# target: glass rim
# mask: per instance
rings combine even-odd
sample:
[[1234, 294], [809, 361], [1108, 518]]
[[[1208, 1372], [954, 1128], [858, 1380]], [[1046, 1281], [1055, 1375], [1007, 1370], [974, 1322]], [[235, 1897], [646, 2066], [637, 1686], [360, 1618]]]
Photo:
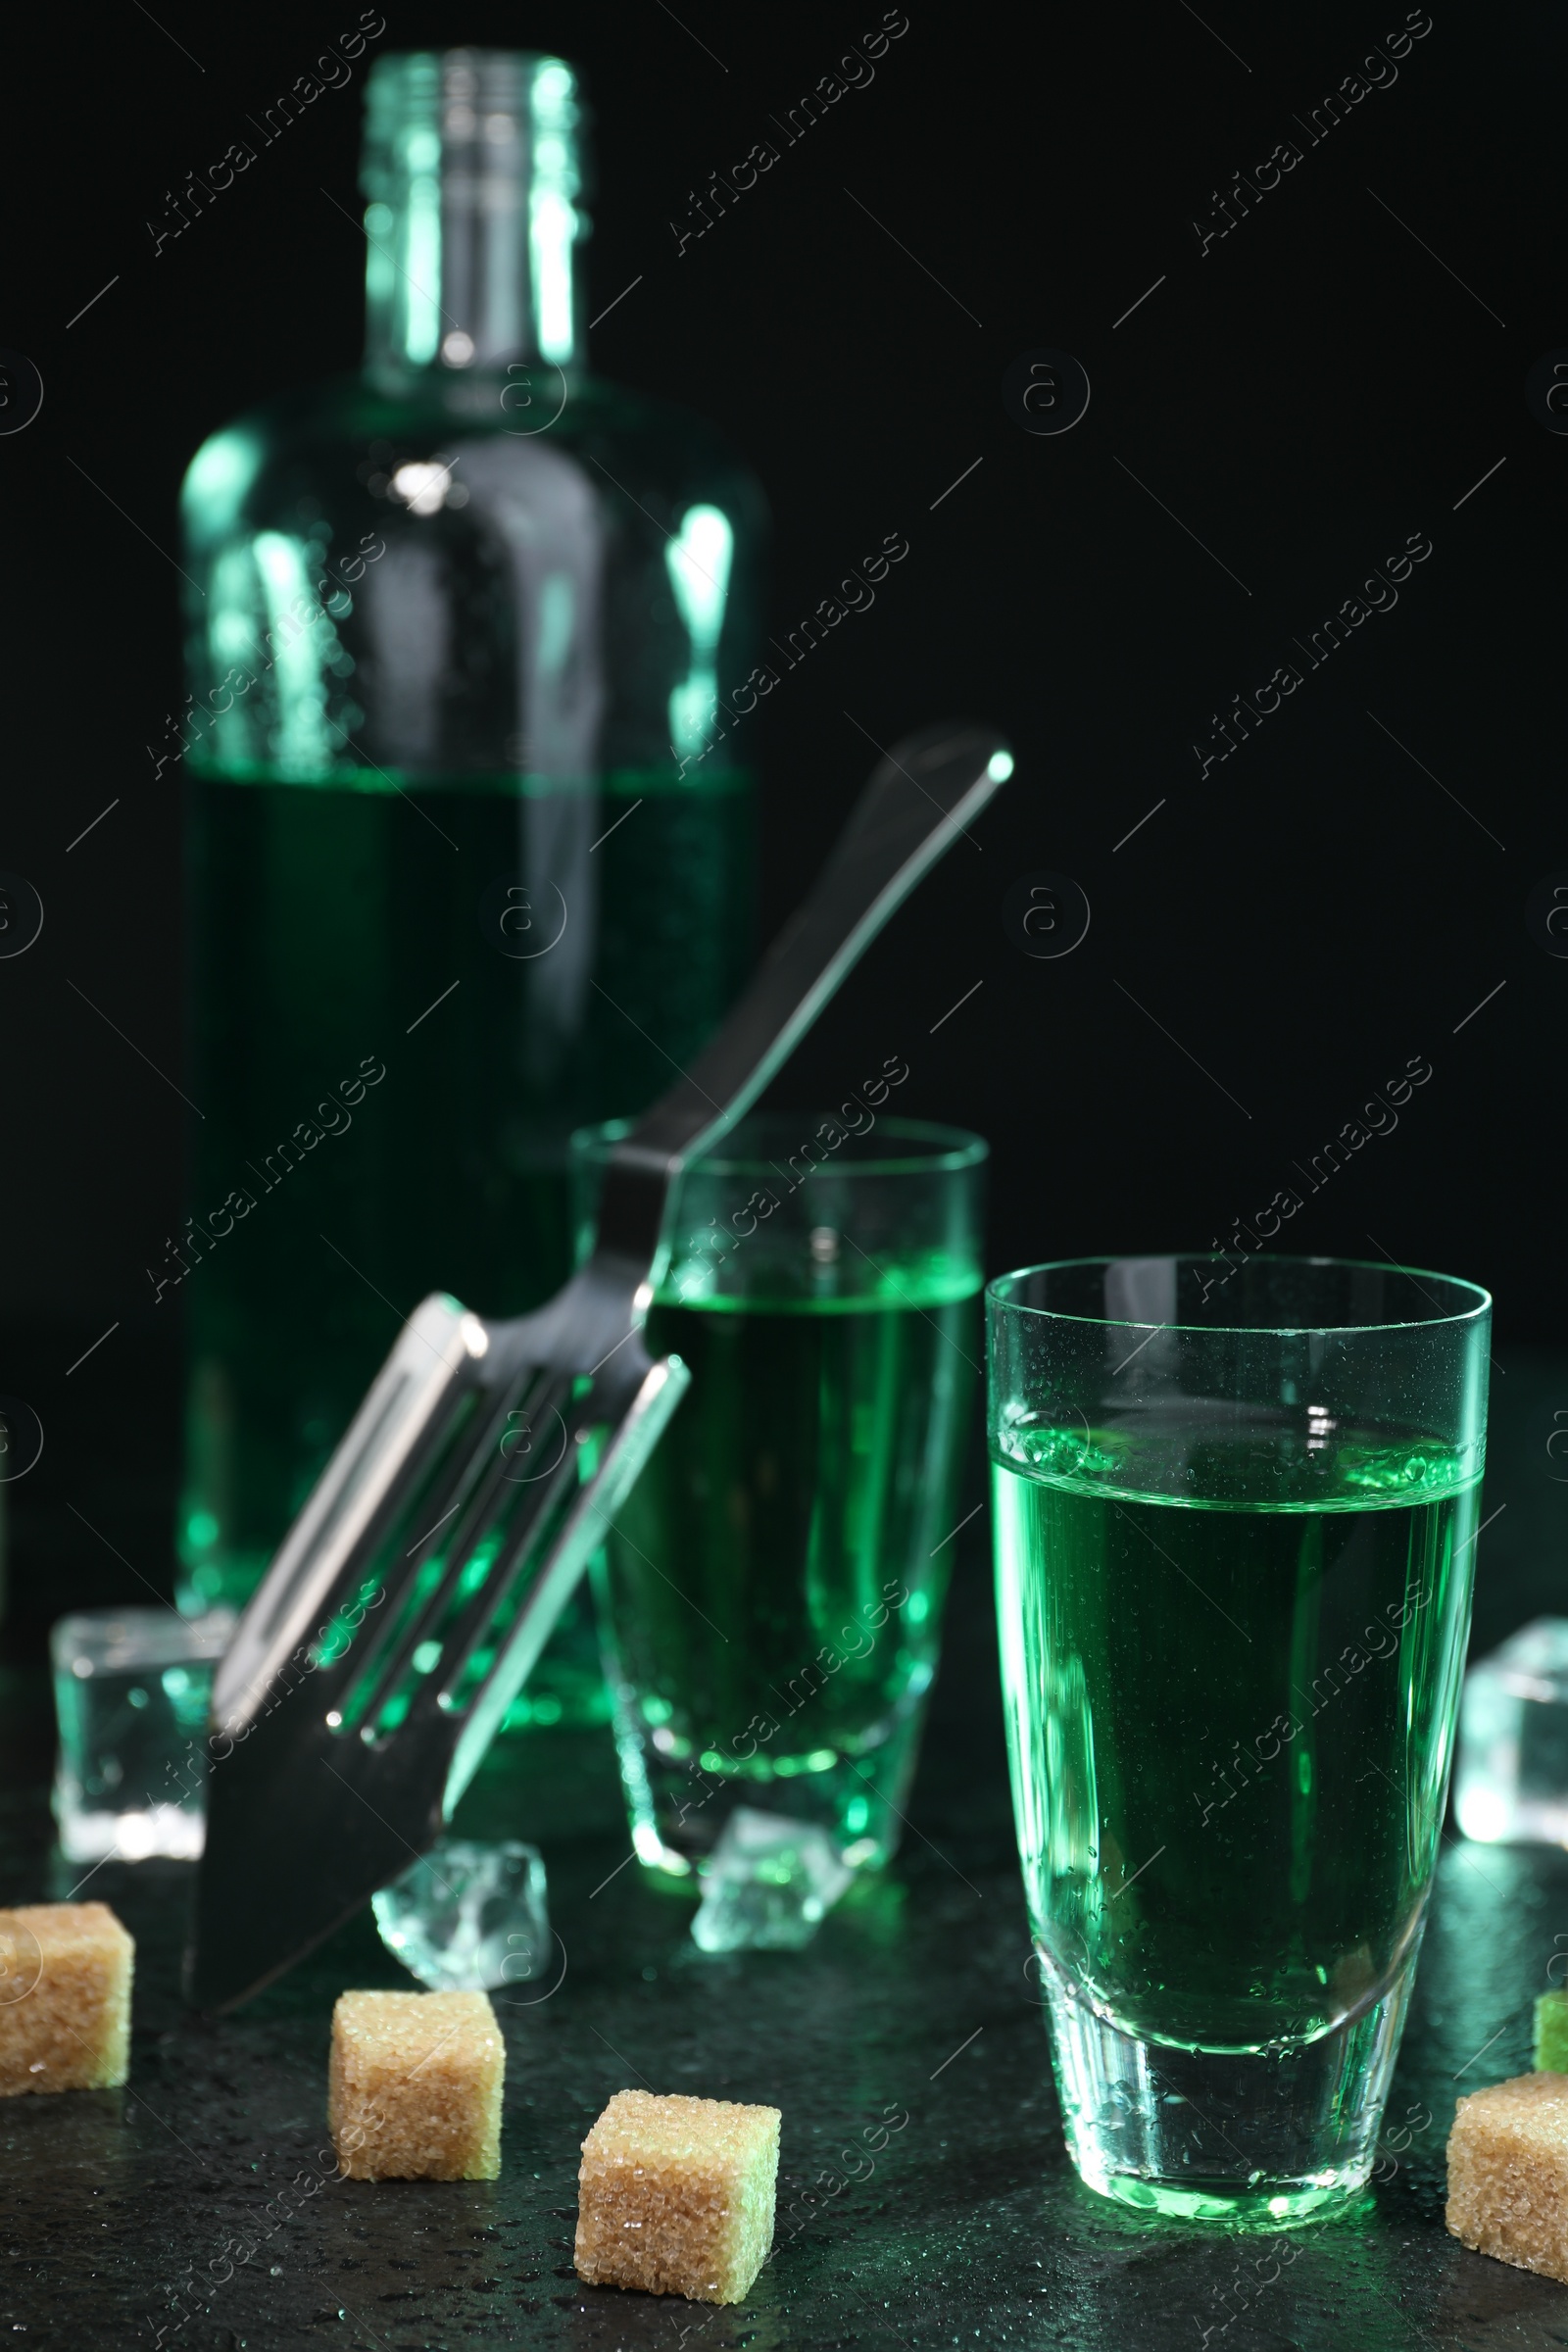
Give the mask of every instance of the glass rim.
[[1217, 1251], [1172, 1251], [1081, 1256], [1027, 1265], [993, 1277], [985, 1286], [986, 1306], [1049, 1320], [1115, 1329], [1185, 1332], [1203, 1337], [1244, 1336], [1270, 1337], [1408, 1331], [1428, 1332], [1475, 1322], [1492, 1311], [1493, 1294], [1468, 1280], [1426, 1268], [1413, 1268], [1392, 1260], [1369, 1260], [1324, 1253], [1255, 1252], [1248, 1262], [1298, 1267], [1337, 1268], [1397, 1274], [1419, 1286], [1423, 1278], [1470, 1295], [1472, 1302], [1461, 1311], [1419, 1318], [1396, 1317], [1370, 1323], [1305, 1323], [1287, 1325], [1235, 1322], [1162, 1324], [1106, 1315], [1089, 1315], [1033, 1305], [1005, 1295], [1007, 1287], [1037, 1276], [1081, 1267], [1155, 1262], [1201, 1264], [1235, 1263], [1229, 1253]]
[[[890, 1143], [927, 1147], [884, 1155], [871, 1154], [822, 1163], [812, 1172], [825, 1172], [830, 1163], [835, 1176], [862, 1177], [957, 1172], [984, 1165], [990, 1156], [990, 1143], [975, 1132], [936, 1122], [879, 1115], [875, 1126]], [[780, 1172], [768, 1157], [726, 1153], [722, 1143], [716, 1154], [707, 1153], [687, 1164], [682, 1181], [698, 1176], [766, 1177]], [[601, 1152], [630, 1132], [637, 1122], [623, 1118], [586, 1124], [573, 1131], [569, 1142], [573, 1152]], [[839, 1116], [833, 1111], [798, 1113], [801, 1126], [820, 1124]], [[746, 1113], [782, 1123], [792, 1135], [797, 1114], [790, 1112]], [[797, 1148], [803, 1151], [813, 1135], [799, 1138]], [[846, 1134], [858, 1141], [859, 1131], [846, 1129]]]

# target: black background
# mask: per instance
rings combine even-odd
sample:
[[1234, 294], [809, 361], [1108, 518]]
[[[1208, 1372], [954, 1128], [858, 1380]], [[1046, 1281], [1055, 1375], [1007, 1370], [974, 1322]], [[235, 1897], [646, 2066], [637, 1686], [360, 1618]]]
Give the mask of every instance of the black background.
[[[459, 6], [387, 4], [381, 50], [465, 41], [558, 49], [585, 67], [598, 123], [592, 304], [598, 368], [711, 416], [754, 461], [773, 500], [773, 630], [785, 633], [891, 530], [911, 544], [871, 610], [811, 654], [752, 722], [764, 787], [763, 922], [799, 896], [870, 762], [865, 740], [966, 711], [1011, 731], [1019, 774], [882, 940], [778, 1088], [813, 1105], [898, 1053], [911, 1064], [900, 1107], [980, 1127], [995, 1143], [990, 1262], [1223, 1243], [1415, 1055], [1434, 1075], [1286, 1228], [1297, 1247], [1437, 1265], [1495, 1289], [1500, 1365], [1477, 1647], [1561, 1598], [1564, 1308], [1559, 1102], [1567, 969], [1526, 932], [1531, 889], [1568, 866], [1561, 745], [1565, 439], [1531, 420], [1526, 371], [1568, 340], [1560, 165], [1568, 31], [1559, 9], [1432, 2], [1433, 29], [1320, 145], [1296, 126], [1406, 16], [1403, 4], [1283, 9], [1232, 0], [993, 11], [908, 0], [909, 30], [714, 231], [677, 257], [668, 224], [881, 19], [881, 8]], [[178, 1334], [145, 1281], [178, 1216], [182, 1142], [179, 776], [147, 759], [178, 702], [174, 500], [184, 464], [213, 427], [283, 387], [356, 365], [363, 303], [356, 167], [367, 57], [157, 260], [145, 224], [356, 21], [359, 0], [309, 12], [122, 0], [81, 13], [34, 8], [7, 24], [0, 342], [42, 369], [43, 413], [0, 447], [0, 862], [42, 892], [44, 934], [0, 971], [0, 1388], [29, 1396], [49, 1431], [42, 1470], [14, 1488], [12, 1639], [33, 1647], [61, 1606], [168, 1590]], [[552, 1881], [575, 1940], [566, 1993], [514, 2037], [507, 2201], [497, 2232], [486, 2189], [319, 2207], [269, 2278], [247, 2270], [202, 2342], [305, 2341], [325, 2278], [418, 2326], [516, 2328], [517, 2292], [542, 2342], [669, 2338], [663, 2309], [578, 2325], [565, 2272], [575, 2132], [635, 2059], [660, 2079], [770, 2098], [783, 2066], [799, 2151], [869, 2090], [922, 2102], [887, 2222], [822, 2238], [760, 2292], [765, 2346], [913, 2329], [975, 2341], [1190, 2342], [1228, 2292], [1235, 2245], [1145, 2230], [1072, 2185], [1054, 2119], [1010, 1861], [979, 1521], [968, 1530], [918, 1817], [997, 1892], [970, 1911], [925, 1832], [802, 1961], [694, 1980], [683, 1921], [623, 1874], [594, 1910]], [[238, 2029], [180, 2027], [173, 1997], [177, 1906], [145, 1868], [97, 1881], [144, 1940], [137, 2089], [122, 2120], [68, 2101], [16, 2100], [10, 2214], [32, 2336], [122, 2344], [227, 2227], [244, 2230], [318, 2112], [326, 1990], [375, 1966], [366, 1926]], [[1560, 2288], [1465, 2255], [1437, 2226], [1446, 2101], [1528, 2063], [1528, 2010], [1564, 1907], [1552, 1856], [1449, 1851], [1393, 2114], [1429, 2113], [1374, 2234], [1313, 2241], [1262, 2324], [1301, 2345], [1544, 2341], [1562, 2325]], [[1434, 543], [1392, 613], [1370, 619], [1236, 756], [1200, 779], [1192, 744], [1417, 531]], [[4, 1886], [33, 1897], [45, 1880], [47, 1713], [7, 1678], [0, 1717]], [[1024, 434], [1001, 400], [1010, 364], [1045, 346], [1074, 353], [1093, 383], [1088, 414], [1059, 439]], [[1091, 902], [1089, 936], [1063, 960], [1029, 959], [1003, 926], [1009, 891], [1041, 868], [1072, 876]], [[1306, 149], [1293, 173], [1203, 258], [1189, 223], [1286, 137]], [[455, 2213], [506, 2280], [493, 2315], [429, 2265]], [[80, 2234], [89, 2177], [113, 2183], [89, 2246]]]
[[[1298, 122], [1406, 20], [1402, 5], [1288, 12], [1237, 6], [984, 12], [910, 0], [907, 32], [710, 234], [678, 253], [669, 223], [882, 18], [879, 7], [763, 10], [397, 5], [358, 67], [156, 259], [146, 222], [356, 20], [356, 8], [228, 13], [165, 1], [17, 26], [3, 102], [10, 216], [0, 343], [32, 357], [47, 387], [37, 421], [0, 444], [6, 706], [0, 861], [43, 894], [43, 936], [0, 972], [5, 1128], [0, 1386], [17, 1388], [18, 1335], [46, 1315], [122, 1332], [84, 1374], [101, 1418], [132, 1410], [153, 1337], [145, 1272], [175, 1226], [181, 1147], [180, 776], [148, 759], [178, 700], [174, 498], [184, 463], [212, 428], [279, 388], [356, 365], [363, 321], [356, 161], [366, 70], [374, 53], [462, 40], [559, 49], [584, 67], [597, 127], [591, 314], [641, 275], [592, 338], [596, 368], [714, 417], [758, 466], [775, 512], [772, 629], [784, 633], [893, 530], [909, 557], [760, 710], [752, 740], [764, 781], [763, 923], [775, 924], [807, 882], [871, 760], [868, 743], [950, 713], [996, 718], [1017, 745], [1018, 777], [886, 935], [778, 1089], [801, 1106], [828, 1101], [892, 1053], [911, 1064], [901, 1108], [979, 1127], [995, 1144], [991, 1262], [1219, 1243], [1285, 1186], [1303, 1192], [1291, 1245], [1441, 1267], [1494, 1287], [1503, 1340], [1547, 1340], [1564, 1321], [1557, 1111], [1567, 970], [1526, 932], [1530, 889], [1568, 861], [1561, 797], [1564, 439], [1532, 421], [1522, 389], [1531, 363], [1568, 340], [1557, 164], [1568, 35], [1545, 7], [1437, 12], [1386, 86], [1314, 146]], [[1201, 779], [1193, 745], [1415, 532], [1433, 555], [1249, 743]], [[1058, 438], [1021, 431], [1001, 398], [1008, 365], [1041, 346], [1074, 353], [1094, 388], [1083, 421]], [[1028, 958], [1003, 927], [1007, 891], [1039, 868], [1076, 878], [1093, 907], [1088, 938], [1061, 960]], [[1314, 1194], [1296, 1171], [1414, 1055], [1434, 1070], [1398, 1120]], [[1289, 137], [1303, 160], [1232, 233], [1200, 254], [1192, 219]]]

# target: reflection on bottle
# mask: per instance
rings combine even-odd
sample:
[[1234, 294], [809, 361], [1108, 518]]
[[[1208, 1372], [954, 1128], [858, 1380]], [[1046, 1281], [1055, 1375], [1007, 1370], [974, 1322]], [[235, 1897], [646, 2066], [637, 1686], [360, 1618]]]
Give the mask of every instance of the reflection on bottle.
[[665, 545], [665, 562], [676, 605], [690, 639], [691, 665], [688, 677], [674, 688], [669, 697], [669, 741], [679, 754], [700, 750], [707, 740], [716, 699], [716, 653], [724, 618], [734, 541], [729, 519], [713, 505], [695, 505], [685, 512], [678, 534]]

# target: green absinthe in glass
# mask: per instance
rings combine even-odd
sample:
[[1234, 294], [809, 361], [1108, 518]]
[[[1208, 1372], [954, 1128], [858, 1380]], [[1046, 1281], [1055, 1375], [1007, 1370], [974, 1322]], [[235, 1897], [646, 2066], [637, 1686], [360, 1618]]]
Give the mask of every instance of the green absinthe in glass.
[[[583, 360], [581, 101], [573, 69], [554, 58], [464, 50], [379, 60], [368, 82], [365, 171], [368, 334], [363, 372], [274, 400], [215, 434], [195, 456], [184, 490], [190, 703], [182, 723], [190, 785], [192, 1215], [150, 1278], [184, 1300], [191, 1375], [180, 1553], [186, 1605], [246, 1597], [414, 1303], [437, 1287], [496, 1315], [527, 1309], [570, 1271], [566, 1137], [583, 1120], [639, 1110], [701, 1047], [743, 979], [750, 952], [751, 784], [711, 726], [715, 689], [746, 675], [759, 607], [762, 500], [751, 476], [710, 429], [682, 412], [593, 381]], [[567, 1672], [559, 1644], [520, 1704], [549, 1715], [601, 1703], [591, 1655]]]
[[952, 1548], [938, 1549], [952, 1528], [980, 1336], [979, 1279], [917, 1263], [884, 1265], [881, 1295], [808, 1300], [766, 1297], [655, 1305], [647, 1329], [652, 1351], [680, 1353], [693, 1371], [693, 1387], [607, 1539], [612, 1620], [631, 1737], [641, 1750], [644, 1805], [634, 1807], [642, 1858], [669, 1870], [709, 1849], [735, 1798], [822, 1822], [857, 1864], [888, 1858], [915, 1759], [916, 1715], [935, 1671]]
[[1274, 1424], [1260, 1414], [1252, 1431], [1186, 1446], [1187, 1496], [1159, 1492], [1177, 1434], [1017, 1425], [993, 1451], [999, 1590], [1014, 1785], [1029, 1901], [1042, 1959], [1101, 2014], [1139, 2039], [1194, 2050], [1256, 2052], [1311, 2041], [1343, 2024], [1398, 1974], [1418, 1936], [1444, 1815], [1455, 1692], [1467, 1635], [1478, 1488], [1454, 1448], [1408, 1433]]

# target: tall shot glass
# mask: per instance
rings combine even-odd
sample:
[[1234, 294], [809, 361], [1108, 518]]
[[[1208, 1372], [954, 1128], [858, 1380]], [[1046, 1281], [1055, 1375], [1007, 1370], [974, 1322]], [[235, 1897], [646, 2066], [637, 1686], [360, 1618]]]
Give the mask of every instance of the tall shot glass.
[[1485, 1427], [1491, 1299], [1468, 1282], [1387, 1266], [1268, 1255], [1120, 1258], [1048, 1264], [1003, 1276], [988, 1287], [989, 1412], [1002, 1668], [1016, 1826], [1069, 2152], [1089, 2186], [1149, 2213], [1277, 2226], [1347, 2198], [1367, 2180], [1414, 1972], [1444, 1813], [1469, 1616]]

